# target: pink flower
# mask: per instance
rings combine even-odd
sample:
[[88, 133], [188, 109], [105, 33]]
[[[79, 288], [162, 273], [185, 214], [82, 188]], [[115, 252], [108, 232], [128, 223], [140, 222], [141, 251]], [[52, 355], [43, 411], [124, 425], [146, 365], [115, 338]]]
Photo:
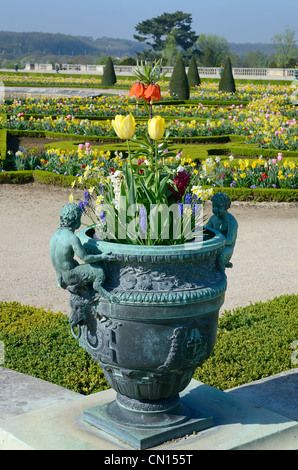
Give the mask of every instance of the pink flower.
[[282, 153], [278, 153], [278, 155], [277, 159], [279, 162], [282, 161], [283, 157]]
[[84, 148], [84, 144], [79, 144], [78, 146], [80, 150], [83, 150]]
[[272, 164], [275, 165], [276, 165], [277, 161], [277, 159], [272, 159]]

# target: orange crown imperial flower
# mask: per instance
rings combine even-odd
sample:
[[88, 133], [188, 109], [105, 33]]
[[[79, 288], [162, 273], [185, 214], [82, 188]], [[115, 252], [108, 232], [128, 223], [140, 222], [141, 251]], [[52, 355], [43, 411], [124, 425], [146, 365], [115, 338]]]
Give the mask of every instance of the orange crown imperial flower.
[[149, 101], [159, 101], [161, 98], [161, 93], [159, 85], [155, 84], [149, 84], [146, 89], [144, 93], [144, 98]]
[[144, 84], [139, 82], [135, 82], [132, 86], [129, 93], [128, 97], [135, 96], [137, 100], [144, 97], [145, 87], [145, 85]]

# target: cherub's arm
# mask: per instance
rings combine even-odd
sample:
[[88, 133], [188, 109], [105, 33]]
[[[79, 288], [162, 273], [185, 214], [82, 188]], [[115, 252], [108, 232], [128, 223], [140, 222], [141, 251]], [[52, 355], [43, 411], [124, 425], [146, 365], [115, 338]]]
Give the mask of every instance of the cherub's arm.
[[229, 219], [228, 217], [228, 230], [225, 244], [228, 245], [234, 245], [237, 237], [238, 224], [236, 220], [233, 216], [230, 215]]
[[214, 215], [212, 215], [209, 219], [206, 225], [204, 226], [207, 228], [214, 228], [213, 219], [214, 221]]
[[79, 239], [75, 234], [72, 239], [72, 246], [75, 253], [78, 257], [81, 260], [85, 263], [89, 264], [91, 263], [95, 263], [99, 261], [102, 261], [109, 258], [109, 256], [107, 253], [95, 254], [88, 254], [85, 250]]

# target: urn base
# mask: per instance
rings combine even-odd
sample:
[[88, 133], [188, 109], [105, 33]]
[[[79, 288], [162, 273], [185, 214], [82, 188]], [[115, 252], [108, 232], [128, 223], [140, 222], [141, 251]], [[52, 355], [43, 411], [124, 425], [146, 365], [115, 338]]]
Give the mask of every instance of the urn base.
[[116, 400], [109, 403], [97, 406], [84, 410], [84, 420], [90, 424], [110, 434], [137, 449], [144, 449], [156, 446], [170, 440], [177, 439], [196, 432], [209, 428], [213, 425], [213, 418], [205, 416], [198, 411], [190, 407], [187, 402], [187, 398], [179, 399], [179, 395], [167, 399], [154, 402], [150, 401], [140, 401], [128, 398], [118, 394]]

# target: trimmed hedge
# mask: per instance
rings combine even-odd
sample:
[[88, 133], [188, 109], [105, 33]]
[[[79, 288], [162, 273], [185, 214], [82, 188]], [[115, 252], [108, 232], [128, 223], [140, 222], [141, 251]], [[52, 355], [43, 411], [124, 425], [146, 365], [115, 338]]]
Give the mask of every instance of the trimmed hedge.
[[210, 358], [195, 372], [194, 377], [212, 386], [223, 390], [238, 386], [297, 367], [290, 361], [293, 350], [291, 346], [292, 342], [298, 339], [298, 295], [285, 295], [266, 302], [258, 302], [244, 308], [238, 308], [232, 312], [225, 312], [220, 319], [217, 338], [214, 350]]
[[214, 187], [214, 192], [224, 192], [230, 197], [231, 201], [243, 201], [266, 202], [298, 202], [298, 189], [288, 189], [266, 188], [258, 188], [252, 189], [248, 188]]
[[34, 181], [33, 171], [5, 171], [0, 173], [0, 184], [23, 184], [35, 182]]
[[7, 150], [7, 130], [5, 129], [1, 129], [0, 132], [0, 158], [3, 162], [6, 158]]
[[45, 171], [39, 170], [26, 170], [22, 171], [5, 171], [0, 173], [0, 184], [24, 184], [36, 182], [37, 183], [65, 187], [70, 187], [74, 179], [74, 176], [63, 175]]
[[109, 388], [100, 368], [73, 338], [70, 331], [68, 317], [62, 313], [56, 314], [52, 312], [28, 306], [24, 306], [16, 302], [0, 302], [0, 340], [4, 342], [5, 348], [5, 367], [51, 382], [79, 393], [86, 394]]
[[[219, 320], [217, 339], [211, 357], [193, 374], [195, 378], [209, 385], [223, 390], [245, 384], [293, 368], [291, 361], [292, 348], [290, 344], [298, 338], [298, 295], [285, 295], [264, 303], [259, 302], [244, 308], [238, 308], [232, 313], [227, 310]], [[16, 302], [0, 302], [0, 340], [5, 344], [5, 367], [45, 380], [86, 395], [109, 388], [101, 369], [71, 335], [67, 316], [62, 314], [22, 305]]]

